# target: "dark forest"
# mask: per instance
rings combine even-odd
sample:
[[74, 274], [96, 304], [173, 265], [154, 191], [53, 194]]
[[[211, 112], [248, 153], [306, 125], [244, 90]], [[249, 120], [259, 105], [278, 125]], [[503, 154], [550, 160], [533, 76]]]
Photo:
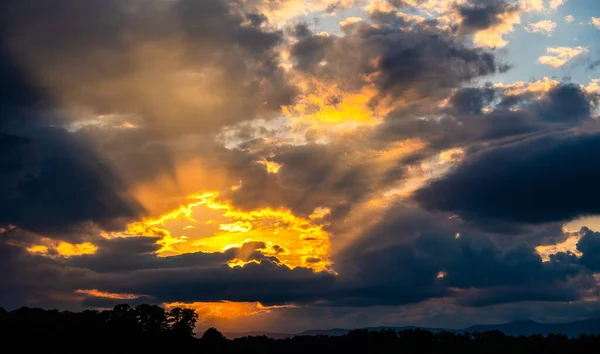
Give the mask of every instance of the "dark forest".
[[574, 339], [558, 334], [512, 337], [497, 331], [489, 331], [481, 333], [459, 333], [443, 332], [435, 333], [418, 329], [401, 331], [385, 330], [380, 331], [354, 330], [344, 336], [298, 336], [286, 339], [273, 339], [263, 336], [247, 337], [228, 340], [216, 328], [210, 328], [203, 333], [193, 333], [198, 316], [192, 309], [174, 308], [167, 311], [158, 306], [144, 304], [133, 307], [124, 304], [115, 306], [113, 310], [73, 312], [24, 307], [10, 312], [0, 308], [0, 339], [6, 348], [21, 352], [100, 353], [139, 353], [162, 352], [209, 353], [246, 353], [250, 354], [283, 353], [377, 353], [509, 353], [513, 354], [550, 353], [589, 353], [600, 345], [600, 335], [582, 335]]

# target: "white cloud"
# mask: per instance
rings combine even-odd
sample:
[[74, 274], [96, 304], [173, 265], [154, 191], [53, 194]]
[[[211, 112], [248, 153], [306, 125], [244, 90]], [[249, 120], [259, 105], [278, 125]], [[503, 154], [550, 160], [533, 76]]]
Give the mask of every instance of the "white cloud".
[[595, 26], [599, 29], [600, 29], [600, 16], [599, 18], [593, 17], [592, 16], [590, 23]]
[[543, 1], [541, 0], [520, 0], [520, 5], [523, 10], [527, 12], [534, 11], [543, 11], [544, 9]]
[[536, 23], [530, 23], [525, 26], [525, 30], [531, 33], [539, 33], [549, 35], [556, 29], [557, 25], [557, 23], [549, 20], [543, 20]]
[[565, 16], [564, 18], [567, 23], [571, 23], [575, 20], [574, 16], [570, 15]]
[[548, 55], [538, 58], [538, 62], [545, 65], [548, 65], [554, 68], [562, 67], [564, 65], [570, 60], [589, 51], [587, 48], [580, 46], [576, 47], [559, 47], [547, 48], [546, 53]]
[[556, 9], [565, 3], [568, 0], [550, 0], [549, 5], [550, 9]]

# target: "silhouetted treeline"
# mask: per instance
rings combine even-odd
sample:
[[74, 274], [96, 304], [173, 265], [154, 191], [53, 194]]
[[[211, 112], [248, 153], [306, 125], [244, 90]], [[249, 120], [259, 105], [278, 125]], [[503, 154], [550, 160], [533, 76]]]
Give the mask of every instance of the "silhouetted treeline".
[[434, 333], [423, 330], [407, 330], [399, 332], [385, 330], [378, 332], [363, 330], [355, 330], [344, 336], [305, 336], [277, 340], [264, 337], [248, 337], [228, 340], [218, 330], [211, 328], [198, 339], [193, 333], [197, 317], [193, 310], [176, 308], [166, 311], [158, 306], [140, 305], [134, 308], [127, 305], [118, 305], [113, 310], [73, 312], [24, 308], [9, 312], [0, 309], [0, 338], [4, 352], [81, 353], [162, 353], [167, 352], [241, 354], [294, 354], [345, 353], [378, 354], [396, 353], [409, 354], [449, 353], [514, 354], [549, 353], [593, 353], [600, 345], [600, 335], [583, 335], [578, 338], [569, 338], [563, 335], [508, 337], [497, 330], [480, 333], [456, 333], [446, 332]]
[[134, 307], [125, 304], [115, 306], [112, 310], [73, 312], [24, 307], [10, 312], [0, 308], [0, 340], [3, 345], [14, 345], [19, 351], [40, 350], [44, 352], [61, 352], [94, 353], [106, 352], [120, 353], [145, 352], [164, 349], [185, 348], [192, 346], [195, 325], [198, 317], [194, 310], [176, 307], [168, 311], [158, 306], [144, 304]]

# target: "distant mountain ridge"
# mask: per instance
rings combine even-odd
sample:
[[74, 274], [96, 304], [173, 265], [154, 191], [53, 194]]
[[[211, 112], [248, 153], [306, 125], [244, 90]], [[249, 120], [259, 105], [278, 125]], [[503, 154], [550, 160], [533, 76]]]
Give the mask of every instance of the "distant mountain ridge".
[[[368, 327], [363, 329], [371, 331], [378, 331], [388, 329], [399, 331], [414, 329], [421, 329], [430, 331], [435, 333], [444, 331], [457, 333], [472, 332], [480, 332], [497, 330], [507, 335], [518, 336], [523, 335], [527, 336], [539, 334], [546, 336], [552, 333], [557, 334], [562, 334], [572, 337], [577, 337], [582, 334], [600, 334], [600, 318], [594, 318], [585, 320], [563, 323], [541, 323], [530, 320], [516, 321], [502, 324], [484, 325], [477, 325], [462, 329], [429, 328], [413, 326], [393, 327], [395, 326]], [[350, 333], [351, 329], [337, 328], [322, 330], [310, 330], [294, 334], [263, 332], [259, 331], [239, 333], [223, 333], [226, 337], [232, 339], [250, 336], [265, 336], [276, 339], [280, 339], [291, 338], [297, 336], [314, 336], [319, 335], [338, 336]]]

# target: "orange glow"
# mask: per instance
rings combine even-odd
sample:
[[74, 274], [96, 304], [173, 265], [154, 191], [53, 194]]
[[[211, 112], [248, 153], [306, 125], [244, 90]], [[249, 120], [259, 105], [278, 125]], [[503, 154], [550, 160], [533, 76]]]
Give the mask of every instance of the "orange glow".
[[550, 256], [562, 252], [568, 252], [572, 253], [578, 257], [582, 257], [582, 253], [577, 250], [577, 244], [582, 236], [578, 234], [574, 234], [566, 239], [565, 241], [552, 245], [541, 246], [537, 246], [535, 249], [545, 263], [550, 260]]
[[70, 257], [94, 254], [98, 249], [98, 247], [91, 243], [87, 242], [79, 244], [73, 244], [62, 241], [58, 243], [49, 239], [43, 239], [44, 244], [31, 246], [26, 250], [31, 253], [50, 257], [55, 256], [68, 258]]
[[498, 16], [500, 20], [498, 24], [496, 25], [480, 31], [475, 34], [474, 39], [475, 44], [479, 46], [486, 46], [494, 48], [500, 48], [505, 47], [509, 42], [503, 38], [503, 36], [514, 31], [515, 26], [521, 23], [520, 12], [509, 12]]
[[272, 161], [265, 160], [261, 160], [256, 162], [263, 165], [267, 168], [267, 172], [275, 174], [278, 173], [278, 172], [281, 167], [281, 165], [276, 163]]
[[323, 219], [323, 218], [331, 213], [331, 211], [329, 208], [317, 207], [309, 217], [309, 219], [314, 220]]
[[[379, 94], [378, 90], [370, 86], [366, 86], [356, 92], [346, 92], [342, 90], [334, 85], [329, 86], [326, 84], [311, 79], [309, 83], [299, 83], [300, 87], [306, 86], [306, 91], [311, 92], [300, 96], [297, 104], [293, 106], [283, 108], [283, 113], [287, 116], [292, 118], [299, 117], [298, 122], [304, 123], [308, 122], [321, 123], [332, 125], [347, 123], [356, 123], [364, 125], [373, 125], [378, 123], [385, 115], [391, 111], [391, 107], [382, 104], [373, 108], [370, 103]], [[332, 102], [328, 101], [332, 96], [336, 98], [337, 102]], [[310, 84], [311, 90], [307, 90]], [[316, 88], [312, 87], [314, 84]]]
[[85, 255], [94, 254], [99, 248], [88, 242], [80, 244], [72, 244], [65, 242], [60, 242], [56, 249], [61, 256], [66, 257]]
[[252, 263], [256, 264], [260, 264], [260, 262], [255, 260], [251, 260], [246, 262], [240, 259], [235, 259], [233, 260], [232, 260], [227, 263], [230, 268], [241, 267], [243, 267], [248, 264]]
[[84, 294], [89, 296], [107, 298], [114, 299], [127, 300], [131, 300], [136, 299], [140, 297], [140, 295], [132, 294], [125, 294], [115, 293], [103, 292], [96, 289], [80, 289], [75, 291], [76, 293], [80, 294]]
[[[329, 258], [330, 242], [328, 233], [323, 230], [323, 225], [315, 225], [311, 219], [306, 219], [295, 216], [290, 210], [266, 208], [249, 211], [235, 209], [229, 202], [217, 200], [219, 192], [205, 192], [188, 196], [189, 203], [181, 206], [156, 218], [144, 220], [130, 224], [124, 233], [114, 233], [106, 236], [111, 237], [137, 235], [159, 237], [158, 243], [162, 246], [158, 252], [158, 256], [166, 256], [198, 252], [220, 252], [232, 247], [237, 247], [249, 241], [263, 241], [267, 246], [263, 253], [275, 256], [285, 265], [292, 268], [300, 266], [309, 267], [316, 271], [330, 270], [331, 262]], [[211, 211], [219, 213], [219, 220], [200, 220], [199, 217]], [[242, 266], [248, 263], [248, 259], [238, 256], [229, 266]], [[193, 222], [194, 229], [176, 225], [182, 220], [189, 224]], [[201, 227], [212, 233], [207, 235], [201, 231]], [[186, 232], [186, 235], [174, 235], [175, 232]]]
[[200, 318], [204, 320], [209, 318], [224, 319], [228, 319], [229, 320], [269, 313], [273, 310], [284, 308], [293, 308], [293, 305], [265, 306], [258, 302], [234, 302], [225, 301], [221, 302], [206, 302], [184, 303], [168, 303], [164, 305], [167, 309], [177, 307], [189, 308], [193, 309], [198, 313]]
[[28, 252], [33, 253], [43, 254], [47, 254], [49, 249], [48, 248], [47, 246], [40, 245], [36, 245], [28, 248], [27, 249]]

